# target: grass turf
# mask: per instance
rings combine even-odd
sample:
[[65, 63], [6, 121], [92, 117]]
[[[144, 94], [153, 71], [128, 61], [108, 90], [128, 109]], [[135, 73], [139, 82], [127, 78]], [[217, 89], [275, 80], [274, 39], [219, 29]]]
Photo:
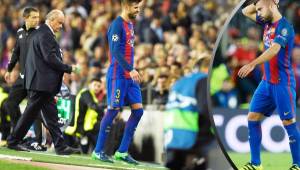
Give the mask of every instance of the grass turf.
[[17, 156], [20, 157], [32, 158], [32, 161], [41, 162], [53, 163], [71, 165], [85, 166], [94, 167], [99, 167], [111, 169], [133, 170], [168, 170], [165, 168], [157, 164], [154, 164], [142, 162], [141, 164], [136, 166], [122, 163], [122, 162], [109, 163], [105, 163], [100, 161], [94, 160], [92, 160], [90, 156], [79, 155], [61, 156], [48, 152], [20, 152], [12, 150], [2, 147], [0, 147], [0, 154], [3, 155]]
[[[262, 152], [261, 157], [264, 170], [286, 170], [291, 167], [292, 163], [291, 157], [290, 153], [278, 153]], [[228, 153], [230, 157], [237, 167], [238, 168], [249, 162], [250, 158], [250, 154], [248, 153], [240, 153], [228, 152]]]
[[50, 170], [48, 169], [43, 167], [39, 167], [30, 165], [21, 164], [9, 162], [4, 160], [0, 160], [0, 164], [1, 170]]

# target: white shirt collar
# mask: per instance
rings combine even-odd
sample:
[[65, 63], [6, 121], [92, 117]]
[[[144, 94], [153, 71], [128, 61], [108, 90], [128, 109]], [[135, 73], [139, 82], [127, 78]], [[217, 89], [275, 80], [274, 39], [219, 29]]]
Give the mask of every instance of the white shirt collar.
[[46, 22], [45, 24], [50, 28], [51, 32], [55, 35], [54, 31], [53, 30], [50, 25]]

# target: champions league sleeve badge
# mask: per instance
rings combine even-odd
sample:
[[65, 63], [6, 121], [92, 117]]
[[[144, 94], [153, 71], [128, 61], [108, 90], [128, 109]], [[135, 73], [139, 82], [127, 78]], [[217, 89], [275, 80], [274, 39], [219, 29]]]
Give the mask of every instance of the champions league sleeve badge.
[[117, 40], [118, 42], [119, 38], [117, 34], [114, 34], [112, 37], [112, 41], [116, 42]]
[[287, 29], [285, 28], [283, 28], [281, 32], [282, 37], [283, 36], [286, 36], [287, 34]]

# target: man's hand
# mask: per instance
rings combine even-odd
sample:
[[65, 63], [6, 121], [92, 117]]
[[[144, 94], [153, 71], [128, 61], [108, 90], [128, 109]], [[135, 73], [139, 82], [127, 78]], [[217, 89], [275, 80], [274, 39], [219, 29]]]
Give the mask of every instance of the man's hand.
[[134, 68], [130, 73], [131, 78], [136, 82], [140, 83], [141, 81], [141, 77], [139, 73], [138, 73]]
[[76, 74], [79, 74], [80, 72], [80, 67], [76, 65], [72, 65], [72, 72]]
[[9, 83], [11, 82], [11, 73], [10, 72], [6, 72], [4, 76], [6, 82]]
[[255, 67], [255, 64], [250, 63], [246, 65], [245, 65], [239, 70], [238, 75], [240, 78], [244, 78], [245, 77], [251, 72], [252, 72]]

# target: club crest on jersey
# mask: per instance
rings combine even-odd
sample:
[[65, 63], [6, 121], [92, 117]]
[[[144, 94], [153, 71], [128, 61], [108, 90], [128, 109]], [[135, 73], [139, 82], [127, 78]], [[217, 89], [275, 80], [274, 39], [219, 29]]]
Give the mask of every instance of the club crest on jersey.
[[132, 39], [130, 39], [126, 42], [132, 47], [134, 47], [134, 40]]
[[21, 33], [19, 36], [19, 39], [22, 39], [23, 37]]
[[112, 41], [117, 42], [119, 40], [119, 36], [117, 34], [113, 34], [115, 35], [112, 35]]
[[283, 30], [282, 28], [281, 34], [282, 36], [286, 36], [287, 34], [287, 29], [285, 27]]

